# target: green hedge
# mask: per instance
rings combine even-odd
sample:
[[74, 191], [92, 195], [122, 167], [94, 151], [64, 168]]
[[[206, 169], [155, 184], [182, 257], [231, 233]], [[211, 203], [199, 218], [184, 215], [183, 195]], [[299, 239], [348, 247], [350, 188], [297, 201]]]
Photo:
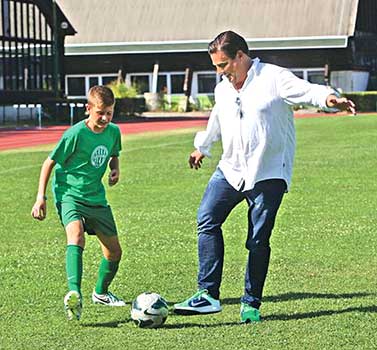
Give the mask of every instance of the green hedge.
[[207, 95], [201, 94], [203, 95], [199, 95], [196, 97], [197, 101], [197, 109], [200, 110], [211, 110], [213, 107], [215, 103], [214, 99], [214, 95]]
[[356, 106], [357, 111], [360, 112], [368, 112], [377, 111], [377, 91], [367, 91], [363, 92], [352, 92], [342, 93], [342, 96], [346, 97], [354, 102]]

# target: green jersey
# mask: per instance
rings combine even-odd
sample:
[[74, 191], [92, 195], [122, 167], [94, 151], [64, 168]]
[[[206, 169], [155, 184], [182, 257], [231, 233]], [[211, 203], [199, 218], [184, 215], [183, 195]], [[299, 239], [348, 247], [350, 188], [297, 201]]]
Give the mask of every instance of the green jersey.
[[49, 156], [53, 160], [57, 163], [55, 169], [55, 173], [53, 183], [53, 190], [56, 202], [69, 201], [77, 201], [85, 204], [97, 206], [106, 206], [107, 204], [102, 178], [106, 170], [110, 157], [114, 156], [118, 156], [121, 149], [121, 135], [118, 126], [111, 123], [106, 127], [102, 133], [95, 133], [88, 128], [83, 120], [70, 128], [65, 132], [59, 142]]

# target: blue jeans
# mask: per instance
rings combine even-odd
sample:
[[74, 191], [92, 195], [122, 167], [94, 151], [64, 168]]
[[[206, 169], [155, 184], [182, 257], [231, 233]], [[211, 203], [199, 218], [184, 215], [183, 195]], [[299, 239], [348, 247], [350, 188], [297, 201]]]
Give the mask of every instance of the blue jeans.
[[217, 167], [207, 186], [198, 211], [198, 249], [199, 261], [198, 284], [199, 289], [207, 289], [211, 296], [218, 299], [220, 294], [224, 255], [224, 244], [221, 226], [234, 207], [245, 198], [249, 206], [248, 213], [248, 231], [246, 244], [249, 254], [246, 268], [244, 294], [241, 301], [258, 308], [261, 304], [262, 292], [268, 269], [270, 254], [270, 246], [269, 241], [274, 225], [276, 215], [286, 189], [286, 182], [281, 179], [271, 179], [258, 182], [252, 190], [243, 192], [235, 190], [226, 180], [221, 170]]

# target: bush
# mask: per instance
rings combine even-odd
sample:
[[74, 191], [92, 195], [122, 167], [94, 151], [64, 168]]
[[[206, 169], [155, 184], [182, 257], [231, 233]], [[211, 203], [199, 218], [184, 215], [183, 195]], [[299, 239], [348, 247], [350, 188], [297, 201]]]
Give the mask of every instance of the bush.
[[113, 91], [114, 96], [118, 99], [125, 98], [133, 98], [137, 97], [138, 93], [138, 90], [136, 86], [128, 86], [123, 82], [119, 82], [115, 80], [106, 85]]
[[211, 110], [213, 107], [215, 103], [213, 95], [199, 95], [196, 97], [197, 101], [197, 109], [200, 110], [206, 111], [207, 110]]
[[116, 120], [120, 120], [124, 117], [128, 117], [137, 115], [141, 115], [144, 111], [146, 111], [145, 101], [144, 97], [135, 97], [133, 98], [116, 98], [115, 108], [114, 113], [114, 119]]
[[369, 112], [376, 111], [377, 109], [377, 91], [366, 91], [364, 92], [352, 92], [342, 93], [342, 96], [346, 97], [354, 102], [356, 106], [357, 111], [362, 112]]
[[114, 80], [107, 85], [112, 91], [114, 95], [116, 100], [114, 114], [114, 119], [119, 121], [123, 117], [128, 117], [142, 114], [146, 110], [144, 97], [138, 97], [139, 93], [137, 86], [128, 86], [122, 81]]

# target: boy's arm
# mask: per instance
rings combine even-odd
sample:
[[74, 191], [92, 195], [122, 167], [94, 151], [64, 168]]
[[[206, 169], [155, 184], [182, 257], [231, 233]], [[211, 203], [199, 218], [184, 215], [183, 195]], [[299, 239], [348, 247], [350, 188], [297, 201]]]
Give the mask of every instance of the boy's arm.
[[119, 160], [117, 156], [113, 156], [110, 158], [109, 165], [110, 170], [108, 182], [110, 186], [112, 186], [116, 184], [119, 180], [120, 173], [119, 166]]
[[32, 217], [39, 220], [44, 220], [47, 214], [46, 209], [46, 190], [47, 186], [52, 170], [55, 165], [55, 161], [48, 157], [44, 162], [42, 166], [40, 174], [38, 192], [36, 200], [31, 212]]

